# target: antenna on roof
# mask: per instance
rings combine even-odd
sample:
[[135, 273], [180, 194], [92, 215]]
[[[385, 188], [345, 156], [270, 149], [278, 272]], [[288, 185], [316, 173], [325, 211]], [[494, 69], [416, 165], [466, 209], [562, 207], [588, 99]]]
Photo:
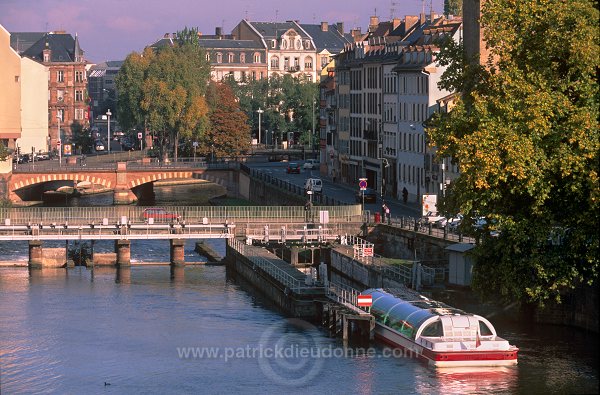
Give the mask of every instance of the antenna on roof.
[[421, 0], [422, 4], [422, 13], [424, 16], [425, 12], [425, 0]]
[[248, 11], [246, 8], [245, 13], [245, 20], [248, 20]]
[[275, 12], [275, 22], [278, 22], [278, 9], [276, 9]]
[[393, 20], [394, 18], [396, 9], [395, 8], [397, 4], [394, 0], [390, 1], [390, 20]]

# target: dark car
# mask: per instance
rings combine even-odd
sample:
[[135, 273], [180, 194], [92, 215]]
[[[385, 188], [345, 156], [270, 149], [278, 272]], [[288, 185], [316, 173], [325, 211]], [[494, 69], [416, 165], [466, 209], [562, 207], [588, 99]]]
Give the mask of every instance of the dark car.
[[374, 189], [370, 188], [366, 188], [364, 191], [360, 190], [356, 191], [355, 198], [356, 202], [361, 203], [363, 202], [363, 193], [364, 195], [364, 202], [367, 203], [375, 203], [377, 200], [377, 193]]
[[286, 169], [286, 173], [291, 174], [291, 173], [295, 173], [300, 174], [301, 170], [300, 169], [300, 163], [290, 162], [287, 167]]
[[158, 221], [170, 221], [175, 220], [181, 217], [176, 213], [170, 212], [163, 208], [145, 208], [142, 214], [142, 219], [147, 220], [151, 218]]

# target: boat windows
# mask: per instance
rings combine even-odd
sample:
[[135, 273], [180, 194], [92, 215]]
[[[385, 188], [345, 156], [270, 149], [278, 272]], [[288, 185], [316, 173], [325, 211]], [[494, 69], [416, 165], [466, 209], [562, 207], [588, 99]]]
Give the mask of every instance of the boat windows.
[[436, 321], [426, 326], [421, 334], [421, 336], [428, 337], [442, 337], [443, 335], [443, 330], [442, 326], [441, 321]]
[[493, 334], [493, 333], [486, 323], [482, 322], [484, 321], [479, 321], [479, 332], [481, 336], [492, 336]]

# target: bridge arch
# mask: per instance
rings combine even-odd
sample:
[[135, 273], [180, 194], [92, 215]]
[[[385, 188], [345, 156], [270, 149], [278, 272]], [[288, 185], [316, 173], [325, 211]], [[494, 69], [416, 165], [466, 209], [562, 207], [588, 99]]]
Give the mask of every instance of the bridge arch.
[[10, 184], [10, 190], [14, 191], [44, 183], [55, 181], [79, 181], [77, 182], [87, 181], [97, 185], [101, 185], [106, 188], [114, 188], [114, 177], [110, 178], [105, 177], [103, 174], [61, 173], [55, 174], [36, 174], [38, 175], [24, 174], [21, 177], [13, 175]]

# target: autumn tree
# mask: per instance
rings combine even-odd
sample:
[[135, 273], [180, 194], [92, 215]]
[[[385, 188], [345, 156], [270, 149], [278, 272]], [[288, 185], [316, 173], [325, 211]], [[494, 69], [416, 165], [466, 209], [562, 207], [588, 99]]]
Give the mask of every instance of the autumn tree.
[[[462, 98], [449, 113], [439, 114], [431, 120], [427, 132], [440, 157], [451, 157], [459, 164], [460, 176], [453, 182], [444, 206], [449, 213], [463, 212], [467, 221], [464, 230], [469, 230], [469, 220], [479, 215], [487, 218], [488, 227], [478, 236], [482, 240], [475, 250], [473, 287], [485, 296], [495, 299], [531, 301], [541, 303], [549, 299], [560, 300], [561, 293], [582, 284], [597, 282], [599, 266], [599, 242], [597, 226], [600, 222], [598, 206], [600, 195], [598, 175], [599, 159], [599, 92], [597, 80], [599, 45], [597, 4], [589, 0], [557, 1], [494, 0], [486, 2], [482, 11], [481, 24], [492, 55], [490, 63], [475, 66], [452, 46], [443, 49], [440, 58], [451, 66], [442, 81], [445, 87], [463, 92]], [[499, 237], [490, 237], [490, 230], [500, 231]]]
[[160, 47], [153, 51], [148, 49], [141, 56], [135, 53], [128, 56], [116, 81], [119, 92], [119, 114], [123, 119], [119, 118], [123, 125], [127, 127], [143, 124], [149, 126], [158, 140], [161, 156], [165, 156], [172, 150], [176, 159], [179, 140], [183, 138], [197, 138], [201, 136], [207, 125], [206, 117], [208, 110], [204, 97], [210, 75], [210, 66], [206, 60], [204, 52], [193, 38], [198, 36], [196, 29], [186, 29], [177, 34], [182, 38], [172, 46]]
[[250, 128], [247, 122], [247, 116], [240, 108], [231, 88], [226, 84], [212, 81], [209, 85], [206, 97], [210, 109], [208, 114], [209, 124], [206, 132], [201, 139], [201, 152], [213, 159], [216, 157], [233, 157], [245, 153], [250, 147]]

